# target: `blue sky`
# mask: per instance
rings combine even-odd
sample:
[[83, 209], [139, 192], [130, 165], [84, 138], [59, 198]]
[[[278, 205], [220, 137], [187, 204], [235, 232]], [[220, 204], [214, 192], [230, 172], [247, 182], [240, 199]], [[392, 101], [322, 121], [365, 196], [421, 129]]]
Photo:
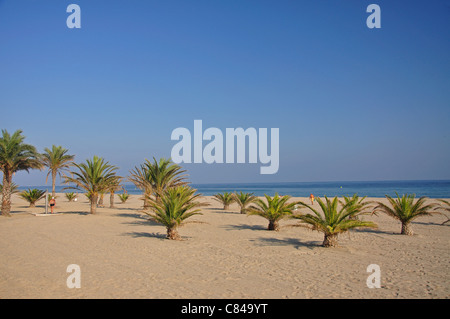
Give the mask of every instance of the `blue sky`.
[[[337, 181], [382, 180], [450, 179], [450, 0], [414, 1], [341, 0], [314, 1], [186, 0], [182, 1], [0, 0], [0, 127], [11, 132], [22, 128], [27, 141], [41, 150], [54, 144], [68, 148], [78, 163], [97, 154], [119, 167], [122, 175], [146, 159], [168, 157], [175, 142], [169, 138], [176, 127], [193, 128], [194, 119], [202, 119], [204, 128], [280, 128], [280, 168], [276, 175], [259, 175], [260, 164], [185, 164], [193, 183]], [[41, 185], [45, 183], [45, 172], [17, 173], [14, 181], [20, 185]], [[81, 29], [68, 29], [66, 7], [74, 2], [81, 7]], [[366, 8], [373, 2], [381, 7], [381, 29], [368, 29]]]

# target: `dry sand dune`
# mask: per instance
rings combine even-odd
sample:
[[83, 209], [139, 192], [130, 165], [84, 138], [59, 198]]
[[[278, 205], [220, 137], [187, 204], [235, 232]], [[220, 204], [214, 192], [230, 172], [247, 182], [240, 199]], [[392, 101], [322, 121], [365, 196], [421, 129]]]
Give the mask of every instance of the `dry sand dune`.
[[[413, 224], [414, 236], [399, 235], [400, 224], [386, 216], [368, 216], [364, 218], [377, 222], [380, 229], [353, 231], [340, 237], [340, 248], [321, 248], [322, 234], [298, 227], [290, 227], [297, 221], [283, 220], [279, 232], [266, 231], [267, 221], [261, 217], [240, 215], [235, 204], [227, 212], [209, 197], [204, 199], [211, 203], [202, 214], [191, 219], [197, 222], [187, 224], [179, 230], [182, 241], [165, 240], [165, 228], [149, 220], [140, 210], [142, 202], [136, 194], [125, 204], [116, 203], [116, 209], [99, 208], [97, 215], [88, 215], [89, 206], [83, 195], [76, 203], [69, 203], [62, 194], [58, 194], [56, 211], [62, 214], [40, 218], [31, 214], [44, 212], [43, 203], [30, 210], [25, 202], [17, 197], [13, 198], [12, 218], [0, 217], [0, 298], [448, 298], [450, 294], [449, 258], [450, 228], [439, 224], [446, 219], [439, 215], [418, 219]], [[379, 264], [381, 271], [381, 289], [369, 289], [366, 284], [367, 268], [371, 264]], [[81, 270], [81, 288], [68, 289], [66, 282], [69, 275], [66, 267], [71, 264], [78, 264]], [[109, 197], [104, 200], [109, 206]]]

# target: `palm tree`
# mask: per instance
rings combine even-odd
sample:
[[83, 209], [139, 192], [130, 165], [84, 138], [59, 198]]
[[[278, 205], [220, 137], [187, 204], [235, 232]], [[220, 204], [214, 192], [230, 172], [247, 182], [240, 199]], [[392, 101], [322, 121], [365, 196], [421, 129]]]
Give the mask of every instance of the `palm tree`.
[[293, 215], [292, 217], [300, 220], [300, 222], [308, 225], [313, 230], [323, 232], [324, 236], [323, 247], [333, 247], [338, 246], [338, 235], [351, 229], [356, 228], [375, 228], [378, 226], [374, 223], [369, 221], [362, 221], [355, 218], [357, 216], [362, 213], [362, 207], [351, 202], [342, 206], [338, 210], [338, 199], [336, 196], [332, 201], [325, 196], [325, 202], [318, 198], [317, 201], [321, 209], [322, 213], [315, 209], [311, 206], [301, 202], [299, 204], [309, 209], [313, 214], [307, 213], [309, 214]]
[[159, 199], [159, 194], [162, 194], [166, 189], [181, 186], [189, 184], [186, 180], [186, 170], [183, 170], [182, 167], [177, 164], [173, 163], [170, 159], [161, 158], [158, 163], [154, 157], [153, 159], [153, 163], [147, 160], [144, 164], [145, 165], [149, 175], [149, 181], [154, 195], [157, 200]]
[[287, 195], [280, 197], [277, 192], [273, 198], [265, 194], [264, 194], [267, 203], [261, 199], [258, 198], [255, 202], [256, 205], [251, 205], [247, 211], [247, 215], [257, 215], [267, 219], [269, 222], [268, 226], [268, 230], [279, 230], [279, 220], [285, 217], [293, 214], [293, 212], [296, 208], [297, 202], [286, 203], [291, 197]]
[[41, 169], [42, 165], [39, 158], [39, 154], [34, 146], [24, 143], [25, 136], [22, 135], [22, 131], [18, 130], [11, 135], [6, 130], [2, 130], [2, 136], [0, 139], [0, 169], [3, 173], [2, 202], [1, 215], [6, 216], [10, 216], [11, 204], [11, 190], [13, 174], [18, 171], [24, 170], [28, 172], [31, 169]]
[[148, 201], [151, 196], [153, 196], [159, 201], [159, 195], [166, 189], [187, 184], [185, 172], [180, 165], [174, 163], [169, 159], [161, 158], [158, 162], [154, 157], [152, 162], [146, 159], [144, 163], [130, 171], [131, 174], [129, 180], [138, 188], [144, 192], [144, 209], [149, 207]]
[[253, 193], [243, 193], [242, 191], [238, 194], [239, 193], [234, 193], [233, 196], [235, 201], [240, 207], [240, 212], [241, 214], [245, 214], [247, 209], [247, 206], [254, 202], [258, 198], [255, 196], [253, 196]]
[[52, 196], [55, 197], [55, 188], [56, 178], [58, 174], [61, 178], [61, 172], [68, 169], [72, 164], [75, 156], [66, 154], [69, 151], [61, 146], [52, 145], [52, 149], [45, 148], [43, 154], [41, 154], [42, 162], [44, 166], [48, 167], [48, 173], [46, 179], [46, 184], [51, 173], [52, 179]]
[[29, 202], [30, 206], [28, 207], [35, 207], [36, 202], [45, 197], [46, 191], [41, 190], [37, 189], [30, 189], [23, 191], [18, 195], [21, 197], [28, 202]]
[[426, 204], [428, 198], [424, 196], [420, 197], [415, 203], [415, 194], [404, 194], [401, 198], [396, 192], [397, 198], [395, 199], [387, 195], [385, 195], [391, 207], [383, 203], [379, 202], [375, 208], [374, 213], [381, 212], [386, 214], [400, 221], [402, 225], [401, 234], [408, 235], [413, 235], [413, 232], [410, 226], [411, 221], [419, 217], [424, 216], [430, 215], [435, 212], [431, 211], [437, 206], [434, 203]]
[[116, 176], [115, 172], [118, 168], [115, 166], [111, 165], [102, 158], [95, 156], [94, 155], [93, 160], [86, 160], [86, 163], [76, 164], [77, 163], [72, 164], [79, 170], [70, 172], [73, 177], [65, 176], [64, 175], [65, 183], [73, 183], [76, 185], [65, 187], [65, 189], [75, 189], [79, 190], [81, 189], [85, 190], [90, 201], [90, 213], [95, 214], [96, 212], [98, 197], [101, 192], [105, 192], [108, 186], [108, 183]]
[[139, 189], [144, 192], [143, 193], [143, 202], [144, 200], [143, 206], [144, 210], [149, 208], [148, 199], [147, 199], [152, 193], [152, 186], [151, 186], [149, 173], [145, 166], [146, 165], [140, 165], [131, 170], [128, 179], [130, 181]]
[[[368, 206], [372, 204], [372, 202], [368, 202], [364, 200], [368, 197], [366, 196], [365, 196], [361, 198], [356, 194], [355, 193], [352, 197], [344, 196], [342, 201], [340, 201], [340, 205], [348, 207], [345, 209], [348, 211], [355, 209], [359, 211], [358, 215], [369, 213], [369, 211], [364, 210], [368, 208]], [[350, 215], [349, 219], [353, 219], [357, 217], [353, 215]]]
[[122, 187], [121, 183], [123, 178], [120, 176], [114, 176], [109, 182], [107, 186], [107, 191], [110, 192], [110, 208], [114, 208], [114, 198], [115, 192], [121, 189]]
[[213, 198], [222, 204], [223, 204], [223, 209], [226, 210], [230, 207], [228, 206], [234, 202], [234, 198], [233, 193], [229, 192], [224, 192], [223, 194], [219, 193], [214, 195]]
[[68, 192], [70, 193], [65, 193], [66, 198], [70, 201], [68, 202], [71, 202], [78, 196], [73, 192]]
[[124, 194], [118, 194], [119, 200], [120, 198], [121, 203], [125, 203], [128, 199], [129, 198], [129, 194], [126, 192], [122, 193]]
[[[442, 199], [438, 199], [442, 204], [438, 207], [435, 208], [438, 209], [442, 209], [448, 213], [450, 212], [450, 202], [446, 200]], [[443, 225], [450, 221], [450, 219], [447, 215], [443, 214], [444, 215], [447, 217], [447, 220], [442, 223], [441, 225]]]
[[177, 228], [184, 223], [188, 218], [201, 213], [198, 207], [206, 205], [197, 201], [201, 194], [195, 194], [196, 190], [186, 185], [182, 186], [178, 186], [166, 189], [161, 193], [159, 194], [158, 199], [154, 198], [149, 198], [149, 203], [154, 212], [150, 213], [145, 212], [154, 220], [164, 225], [167, 230], [167, 238], [173, 240], [180, 239]]

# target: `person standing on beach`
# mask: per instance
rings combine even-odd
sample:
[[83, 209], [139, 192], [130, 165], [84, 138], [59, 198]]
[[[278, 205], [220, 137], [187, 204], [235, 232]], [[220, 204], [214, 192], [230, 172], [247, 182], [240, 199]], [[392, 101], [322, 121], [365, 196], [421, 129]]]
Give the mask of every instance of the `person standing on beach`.
[[51, 208], [51, 214], [55, 213], [54, 212], [54, 207], [56, 202], [54, 197], [52, 197], [49, 203]]
[[315, 200], [314, 196], [311, 192], [309, 199], [310, 197], [311, 203], [312, 206], [314, 204], [314, 200]]

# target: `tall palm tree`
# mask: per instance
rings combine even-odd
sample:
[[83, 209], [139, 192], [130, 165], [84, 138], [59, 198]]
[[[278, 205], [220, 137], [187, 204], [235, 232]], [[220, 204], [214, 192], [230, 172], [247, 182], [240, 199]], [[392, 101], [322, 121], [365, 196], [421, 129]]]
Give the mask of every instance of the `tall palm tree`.
[[234, 198], [233, 193], [229, 192], [225, 192], [223, 193], [224, 194], [220, 193], [213, 195], [213, 199], [214, 199], [222, 204], [223, 204], [223, 209], [226, 210], [229, 208], [230, 204], [231, 204], [234, 202]]
[[240, 212], [241, 214], [245, 214], [247, 210], [248, 205], [256, 201], [257, 197], [252, 194], [254, 193], [243, 193], [242, 191], [239, 193], [234, 193], [233, 196], [235, 201], [240, 207]]
[[72, 164], [75, 156], [67, 154], [68, 150], [62, 147], [63, 146], [58, 146], [52, 145], [52, 149], [45, 148], [44, 152], [41, 156], [43, 165], [48, 168], [48, 173], [46, 179], [46, 184], [50, 175], [51, 175], [52, 179], [52, 196], [55, 197], [55, 190], [56, 178], [58, 174], [61, 178], [61, 172], [68, 169]]
[[154, 220], [164, 225], [167, 230], [167, 238], [174, 240], [180, 239], [177, 228], [185, 222], [191, 216], [201, 214], [199, 207], [206, 205], [199, 202], [198, 199], [201, 194], [195, 194], [196, 190], [186, 185], [183, 186], [178, 186], [166, 189], [161, 193], [159, 195], [158, 200], [155, 198], [150, 198], [149, 203], [153, 211], [152, 213], [146, 213]]
[[266, 202], [259, 198], [255, 200], [255, 205], [250, 206], [247, 211], [247, 215], [257, 215], [267, 219], [269, 222], [268, 226], [268, 230], [279, 230], [279, 220], [293, 214], [293, 212], [296, 208], [297, 202], [286, 203], [291, 197], [287, 195], [280, 197], [277, 192], [273, 198], [265, 194]]
[[6, 216], [10, 216], [11, 204], [11, 190], [13, 174], [18, 171], [24, 170], [28, 172], [31, 169], [41, 169], [42, 165], [39, 158], [39, 154], [34, 146], [24, 143], [25, 136], [23, 136], [21, 130], [17, 130], [11, 136], [6, 130], [2, 130], [2, 135], [0, 138], [0, 169], [3, 174], [2, 200], [1, 215]]
[[86, 160], [86, 163], [77, 164], [73, 164], [79, 171], [71, 171], [70, 174], [75, 177], [64, 176], [64, 183], [73, 183], [76, 185], [65, 187], [65, 189], [75, 189], [79, 190], [82, 189], [87, 192], [90, 203], [90, 213], [95, 215], [96, 211], [98, 198], [99, 194], [106, 191], [109, 182], [116, 176], [115, 173], [118, 168], [115, 166], [111, 165], [102, 158], [94, 156], [92, 160]]
[[434, 211], [433, 210], [437, 205], [434, 203], [427, 204], [426, 202], [428, 198], [424, 196], [421, 197], [415, 201], [415, 194], [404, 194], [401, 198], [396, 192], [397, 198], [395, 199], [387, 195], [385, 195], [391, 207], [383, 203], [379, 202], [375, 208], [374, 213], [381, 212], [386, 214], [401, 222], [402, 226], [401, 230], [401, 234], [408, 235], [413, 235], [413, 232], [410, 226], [411, 221], [419, 217], [431, 215]]
[[362, 207], [351, 202], [340, 207], [338, 207], [339, 202], [336, 196], [332, 201], [325, 196], [325, 203], [321, 198], [317, 198], [317, 202], [321, 209], [322, 213], [305, 203], [299, 202], [299, 204], [309, 209], [312, 213], [296, 215], [291, 216], [296, 219], [299, 219], [301, 223], [309, 225], [309, 228], [322, 232], [324, 235], [324, 240], [322, 245], [325, 247], [333, 247], [338, 246], [338, 235], [351, 229], [356, 228], [375, 228], [378, 226], [374, 223], [369, 221], [362, 221], [355, 218], [357, 216], [362, 212]]

